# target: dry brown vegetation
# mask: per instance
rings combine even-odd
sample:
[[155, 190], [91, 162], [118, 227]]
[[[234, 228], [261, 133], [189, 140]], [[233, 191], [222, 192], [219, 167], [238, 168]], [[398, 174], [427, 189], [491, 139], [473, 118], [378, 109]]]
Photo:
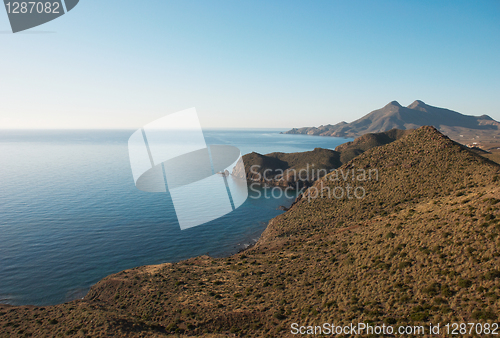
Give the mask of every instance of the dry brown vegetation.
[[[342, 166], [344, 170], [356, 168], [378, 168], [379, 180], [359, 182], [367, 191], [366, 198], [360, 200], [319, 198], [308, 201], [310, 190], [297, 201], [289, 211], [272, 220], [256, 246], [235, 256], [217, 259], [204, 256], [173, 264], [127, 270], [106, 278], [93, 287], [85, 299], [51, 307], [18, 307], [0, 306], [0, 337], [60, 337], [69, 336], [92, 337], [161, 337], [165, 336], [248, 337], [290, 337], [290, 323], [310, 324], [363, 322], [395, 324], [463, 321], [482, 322], [498, 321], [500, 305], [500, 166], [454, 142], [430, 127], [422, 127], [396, 142], [369, 150]], [[347, 182], [330, 181], [327, 177], [315, 183], [316, 188], [334, 187]]]
[[[497, 148], [489, 150], [489, 153], [481, 155], [483, 156], [499, 164], [500, 164], [500, 148]], [[500, 146], [500, 144], [497, 145]]]

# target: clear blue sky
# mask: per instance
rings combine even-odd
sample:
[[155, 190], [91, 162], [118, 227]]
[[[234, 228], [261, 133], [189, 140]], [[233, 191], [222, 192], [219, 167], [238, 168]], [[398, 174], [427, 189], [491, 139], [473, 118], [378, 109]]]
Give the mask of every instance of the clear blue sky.
[[354, 120], [394, 99], [407, 106], [417, 98], [431, 105], [449, 108], [470, 115], [487, 114], [500, 121], [500, 1], [252, 1], [82, 0], [75, 9], [62, 17], [25, 33], [9, 34], [10, 27], [5, 10], [0, 10], [0, 34], [2, 53], [0, 67], [0, 128], [137, 128], [164, 115], [195, 106], [204, 127], [300, 127]]

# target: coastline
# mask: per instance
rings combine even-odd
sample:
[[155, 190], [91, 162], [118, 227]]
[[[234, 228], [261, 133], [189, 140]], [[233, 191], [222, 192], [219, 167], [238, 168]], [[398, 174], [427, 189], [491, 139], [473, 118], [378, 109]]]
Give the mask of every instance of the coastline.
[[[250, 236], [242, 243], [236, 243], [232, 249], [218, 255], [211, 255], [209, 253], [175, 261], [156, 264], [150, 264], [142, 265], [122, 270], [118, 272], [110, 274], [102, 278], [98, 281], [87, 288], [82, 298], [82, 289], [75, 290], [75, 292], [80, 294], [76, 297], [60, 303], [47, 306], [55, 306], [70, 303], [76, 301], [84, 300], [91, 291], [94, 286], [104, 280], [112, 277], [115, 275], [125, 273], [132, 271], [137, 272], [137, 270], [145, 270], [145, 272], [150, 273], [171, 265], [185, 262], [191, 260], [203, 257], [205, 258], [218, 259], [222, 259], [236, 256], [252, 249], [257, 246], [262, 236], [269, 226], [273, 219], [282, 215], [288, 211], [297, 201], [298, 197], [296, 199], [290, 202], [288, 207], [285, 206], [286, 210], [282, 209], [283, 213], [270, 219], [266, 224], [265, 228], [260, 233], [258, 237]], [[14, 305], [6, 303], [0, 303], [0, 306], [4, 305], [16, 307], [21, 306], [36, 307], [39, 305], [24, 304], [26, 305]]]
[[[60, 304], [75, 298], [72, 294], [89, 287], [108, 275], [137, 266], [178, 261], [207, 253], [217, 258], [234, 253], [258, 238], [270, 219], [282, 212], [276, 210], [280, 201], [257, 200], [207, 225], [184, 231], [179, 229], [173, 206], [168, 196], [140, 192], [133, 184], [127, 152], [127, 141], [130, 131], [81, 131], [25, 132], [3, 134], [1, 145], [13, 154], [12, 161], [5, 165], [2, 187], [11, 193], [3, 195], [0, 201], [3, 206], [12, 205], [2, 209], [2, 239], [0, 265], [0, 294], [6, 303], [17, 305], [30, 304], [41, 306]], [[329, 146], [334, 147], [345, 140], [313, 138], [307, 140], [291, 135], [253, 131], [239, 132], [229, 131], [206, 132], [207, 144], [228, 143], [237, 145], [243, 153], [255, 150], [267, 153], [278, 151], [295, 152]], [[26, 191], [22, 177], [36, 178], [35, 193]], [[55, 182], [49, 178], [62, 173], [59, 168], [66, 168], [67, 180]], [[27, 163], [29, 158], [40, 164], [36, 169]], [[77, 189], [72, 188], [75, 184], [83, 184]]]
[[[430, 320], [443, 323], [452, 322], [458, 317], [468, 320], [497, 319], [498, 303], [478, 304], [485, 289], [493, 290], [500, 276], [494, 258], [498, 256], [498, 238], [490, 233], [500, 226], [499, 182], [500, 166], [472, 152], [429, 128], [421, 128], [405, 138], [362, 154], [344, 167], [372, 167], [376, 164], [383, 172], [379, 181], [369, 181], [364, 185], [370, 193], [362, 200], [347, 199], [332, 201], [323, 197], [309, 201], [311, 191], [297, 201], [290, 210], [270, 220], [255, 246], [225, 258], [200, 256], [178, 262], [143, 266], [112, 274], [95, 284], [84, 299], [49, 307], [0, 307], [0, 325], [14, 337], [29, 332], [38, 337], [77, 334], [91, 336], [155, 337], [162, 336], [246, 336], [250, 337], [287, 336], [286, 328], [300, 320], [311, 323], [334, 319], [336, 324], [344, 325], [355, 318], [361, 321], [370, 320], [376, 325], [390, 319], [390, 324], [413, 325]], [[427, 304], [435, 299], [435, 292], [447, 293], [449, 300], [440, 306], [425, 309], [407, 304]], [[469, 179], [466, 186], [455, 185], [465, 174]], [[407, 153], [416, 154], [409, 165]], [[471, 301], [462, 299], [465, 294], [473, 296]], [[471, 258], [478, 258], [469, 271]], [[408, 182], [408, 173], [418, 181]], [[471, 230], [475, 235], [470, 243], [463, 242], [471, 239]], [[448, 164], [444, 169], [435, 162]], [[446, 287], [436, 288], [434, 281]], [[426, 169], [429, 175], [418, 175]]]

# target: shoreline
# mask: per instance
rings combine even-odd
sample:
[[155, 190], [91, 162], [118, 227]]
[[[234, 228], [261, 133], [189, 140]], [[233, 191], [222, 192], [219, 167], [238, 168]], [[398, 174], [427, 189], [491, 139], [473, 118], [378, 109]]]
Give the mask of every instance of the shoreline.
[[[109, 274], [99, 279], [99, 280], [87, 287], [73, 289], [66, 292], [66, 293], [79, 294], [75, 297], [67, 296], [64, 302], [37, 305], [35, 304], [15, 304], [0, 302], [0, 306], [17, 307], [46, 307], [57, 306], [77, 301], [81, 301], [85, 299], [94, 286], [98, 284], [102, 281], [114, 275], [137, 269], [154, 269], [174, 264], [181, 263], [186, 261], [203, 257], [208, 257], [214, 259], [222, 259], [231, 257], [242, 253], [255, 247], [268, 227], [270, 222], [277, 217], [287, 212], [296, 202], [297, 198], [287, 203], [289, 206], [284, 206], [285, 209], [278, 208], [276, 209], [284, 212], [267, 220], [265, 226], [256, 239], [254, 235], [250, 235], [238, 243], [232, 245], [232, 248], [223, 253], [215, 255], [211, 255], [210, 252], [203, 254], [182, 259], [169, 262], [164, 262], [156, 264], [148, 264], [135, 266]], [[283, 187], [277, 187], [281, 189]]]

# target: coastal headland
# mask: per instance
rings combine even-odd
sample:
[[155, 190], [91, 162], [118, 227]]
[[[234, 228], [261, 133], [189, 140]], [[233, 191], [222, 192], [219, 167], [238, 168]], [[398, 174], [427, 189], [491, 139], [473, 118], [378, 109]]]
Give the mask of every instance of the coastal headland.
[[[196, 337], [291, 337], [294, 325], [322, 325], [328, 323], [347, 326], [353, 323], [400, 326], [434, 323], [472, 322], [497, 323], [500, 310], [500, 274], [498, 263], [500, 252], [500, 165], [467, 147], [453, 141], [432, 127], [425, 126], [404, 133], [391, 142], [370, 148], [345, 162], [339, 156], [340, 170], [378, 169], [378, 179], [358, 181], [367, 194], [362, 198], [333, 198], [332, 193], [338, 187], [345, 187], [349, 180], [331, 180], [329, 174], [313, 182], [288, 211], [272, 220], [255, 246], [236, 255], [218, 259], [202, 256], [172, 264], [139, 267], [108, 276], [93, 286], [84, 299], [47, 307], [0, 305], [0, 337]], [[282, 155], [273, 158], [284, 161]]]

